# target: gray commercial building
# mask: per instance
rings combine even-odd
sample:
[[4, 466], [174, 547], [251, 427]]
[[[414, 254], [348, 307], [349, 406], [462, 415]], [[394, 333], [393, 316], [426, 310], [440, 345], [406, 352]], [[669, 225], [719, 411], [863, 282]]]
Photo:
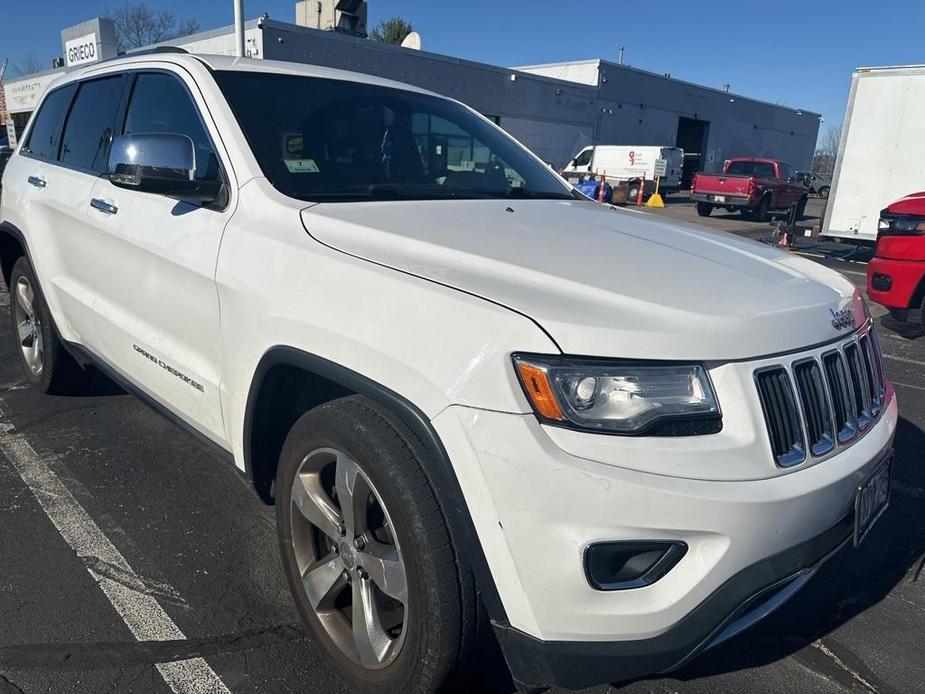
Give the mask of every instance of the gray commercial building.
[[[810, 168], [821, 117], [816, 113], [769, 103], [610, 62], [598, 60], [507, 68], [382, 43], [336, 31], [328, 31], [262, 18], [246, 24], [246, 52], [254, 58], [302, 62], [357, 71], [410, 83], [460, 100], [489, 117], [552, 165], [562, 167], [580, 148], [593, 143], [680, 146], [687, 154], [687, 169], [717, 170], [727, 158], [738, 156], [765, 156], [788, 160], [797, 168]], [[91, 52], [100, 60], [113, 53], [106, 20], [93, 20], [61, 32], [67, 65], [76, 54], [84, 63]], [[54, 70], [5, 82], [8, 107], [19, 132], [45, 87], [61, 70]], [[231, 26], [170, 41], [192, 52], [233, 54], [235, 43]], [[96, 26], [101, 35], [95, 52], [86, 46]]]

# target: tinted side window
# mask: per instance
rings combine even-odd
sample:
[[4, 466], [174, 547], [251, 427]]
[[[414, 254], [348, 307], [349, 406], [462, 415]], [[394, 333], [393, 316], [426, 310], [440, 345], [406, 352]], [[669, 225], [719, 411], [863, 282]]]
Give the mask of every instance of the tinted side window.
[[54, 160], [57, 156], [62, 124], [73, 94], [76, 88], [76, 84], [71, 84], [51, 92], [45, 99], [36, 116], [27, 141], [23, 145], [22, 150], [38, 157]]
[[776, 174], [774, 165], [770, 163], [762, 163], [760, 162], [756, 164], [756, 176], [763, 178], [775, 178]]
[[779, 165], [780, 178], [788, 179], [794, 175], [792, 168], [788, 163], [784, 162], [780, 162]]
[[81, 84], [67, 120], [62, 141], [61, 162], [93, 170], [101, 173], [106, 170], [108, 153], [112, 138], [114, 124], [122, 93], [123, 77], [119, 75], [86, 82]]
[[174, 133], [188, 136], [193, 141], [196, 152], [196, 178], [214, 180], [218, 178], [218, 161], [197, 110], [184, 86], [174, 76], [158, 73], [143, 73], [138, 75], [130, 101], [124, 130], [125, 134], [164, 133]]

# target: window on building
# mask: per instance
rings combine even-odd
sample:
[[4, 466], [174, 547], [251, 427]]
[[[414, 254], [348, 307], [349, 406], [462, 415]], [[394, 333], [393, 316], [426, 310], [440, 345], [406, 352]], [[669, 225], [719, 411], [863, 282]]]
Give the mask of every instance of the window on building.
[[23, 151], [42, 158], [52, 160], [57, 158], [62, 124], [77, 85], [72, 84], [53, 91], [47, 95], [35, 117], [35, 122], [23, 147]]
[[122, 74], [82, 83], [79, 88], [65, 126], [60, 160], [64, 163], [101, 173], [106, 170], [108, 154], [114, 131], [114, 124], [122, 94], [123, 84]]
[[186, 135], [193, 141], [196, 154], [196, 179], [215, 180], [218, 176], [218, 160], [197, 109], [185, 87], [176, 77], [162, 73], [140, 73], [136, 79], [127, 112], [124, 130], [124, 134], [171, 133]]

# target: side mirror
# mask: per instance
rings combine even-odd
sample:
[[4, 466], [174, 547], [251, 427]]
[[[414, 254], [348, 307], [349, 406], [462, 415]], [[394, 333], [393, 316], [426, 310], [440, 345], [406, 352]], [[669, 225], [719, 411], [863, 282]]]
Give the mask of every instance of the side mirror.
[[196, 154], [194, 144], [188, 136], [171, 133], [152, 133], [148, 134], [126, 134], [115, 139], [111, 148], [108, 170], [110, 182], [119, 188], [170, 196], [179, 196], [204, 202], [216, 200], [221, 188], [221, 181], [199, 181], [195, 180], [196, 164]]

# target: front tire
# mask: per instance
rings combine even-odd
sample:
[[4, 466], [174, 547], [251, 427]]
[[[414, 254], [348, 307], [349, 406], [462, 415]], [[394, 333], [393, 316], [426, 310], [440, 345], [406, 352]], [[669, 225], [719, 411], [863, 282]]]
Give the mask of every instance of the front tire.
[[830, 188], [827, 186], [822, 186], [818, 191], [818, 196], [823, 199], [827, 199], [829, 195]]
[[631, 204], [636, 204], [639, 199], [639, 195], [641, 183], [637, 182], [630, 182], [628, 190], [628, 202]]
[[284, 444], [276, 479], [278, 532], [285, 573], [304, 624], [327, 661], [352, 690], [381, 694], [435, 691], [447, 684], [448, 675], [465, 659], [475, 636], [478, 606], [471, 574], [454, 552], [445, 518], [424, 470], [424, 453], [414, 434], [375, 403], [361, 396], [351, 396], [321, 405], [302, 416], [293, 427]]
[[920, 326], [922, 334], [925, 335], [925, 297], [924, 295], [920, 307]]
[[79, 391], [86, 379], [82, 369], [66, 351], [57, 335], [48, 307], [40, 290], [33, 270], [26, 256], [22, 256], [14, 263], [10, 280], [10, 311], [14, 338], [17, 342], [19, 359], [28, 382], [43, 393], [67, 394]]

